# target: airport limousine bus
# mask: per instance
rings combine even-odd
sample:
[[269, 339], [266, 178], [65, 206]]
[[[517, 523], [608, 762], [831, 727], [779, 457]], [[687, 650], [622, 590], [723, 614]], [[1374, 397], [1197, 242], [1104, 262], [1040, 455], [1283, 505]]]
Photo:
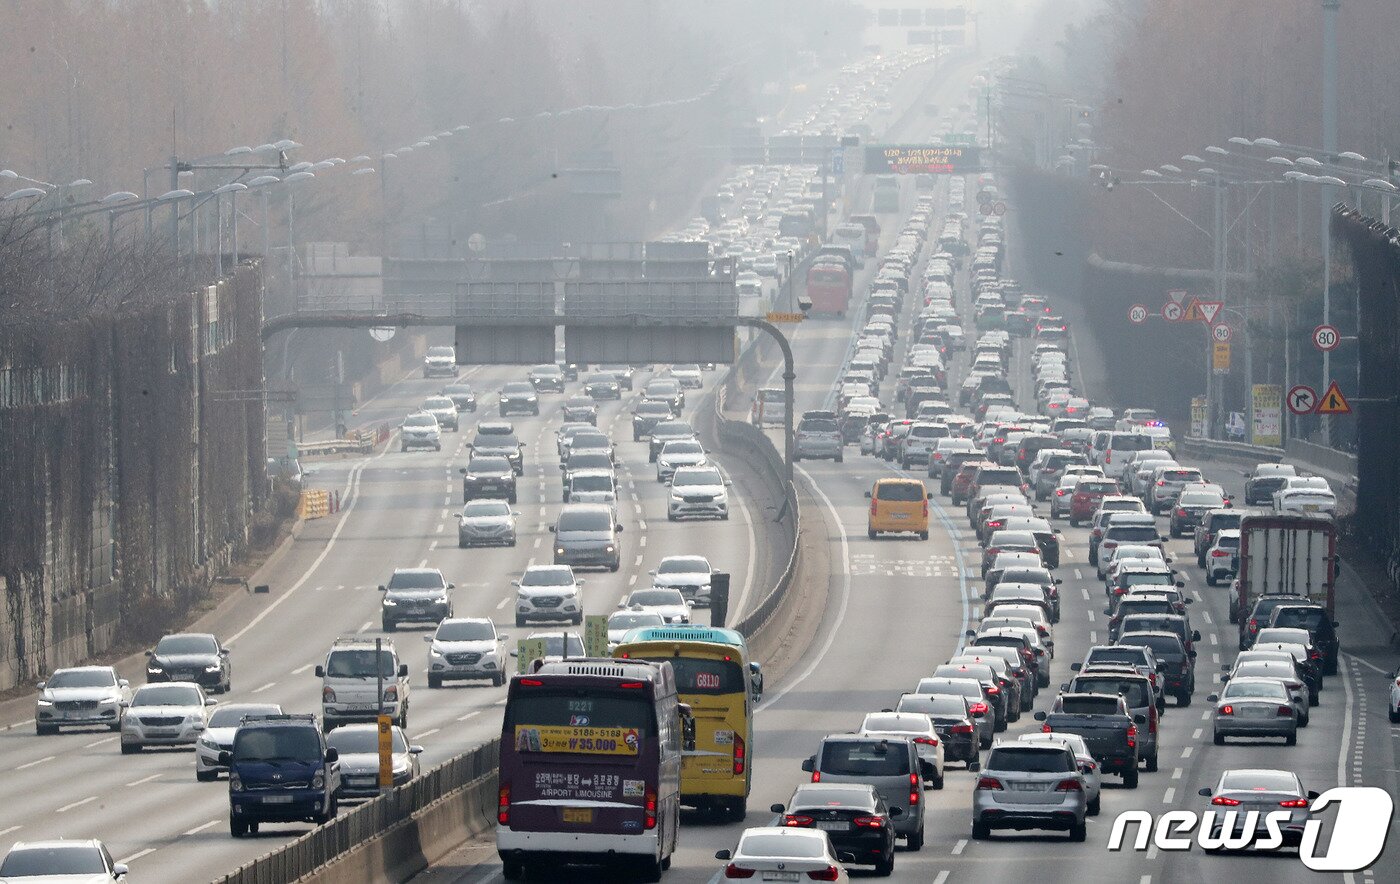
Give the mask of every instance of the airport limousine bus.
[[509, 687], [500, 746], [496, 842], [506, 880], [520, 880], [530, 869], [569, 864], [616, 866], [652, 882], [659, 879], [677, 845], [682, 752], [694, 746], [694, 725], [689, 710], [679, 701], [674, 672], [669, 663], [583, 658], [544, 663], [537, 671], [513, 677]]
[[695, 722], [696, 746], [685, 753], [681, 778], [681, 803], [714, 813], [730, 821], [744, 820], [752, 776], [753, 710], [761, 696], [762, 674], [757, 664], [749, 661], [745, 638], [733, 629], [691, 625], [637, 628], [627, 632], [613, 653], [616, 658], [669, 662], [673, 668], [681, 701], [691, 708]]

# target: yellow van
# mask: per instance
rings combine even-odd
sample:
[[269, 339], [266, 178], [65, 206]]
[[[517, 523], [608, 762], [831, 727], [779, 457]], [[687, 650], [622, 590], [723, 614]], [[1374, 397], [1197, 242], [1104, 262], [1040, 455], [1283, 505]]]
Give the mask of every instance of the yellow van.
[[900, 478], [883, 478], [876, 481], [872, 490], [864, 496], [871, 501], [868, 520], [868, 537], [873, 540], [881, 533], [916, 533], [921, 541], [929, 538], [929, 500], [931, 496], [921, 480]]

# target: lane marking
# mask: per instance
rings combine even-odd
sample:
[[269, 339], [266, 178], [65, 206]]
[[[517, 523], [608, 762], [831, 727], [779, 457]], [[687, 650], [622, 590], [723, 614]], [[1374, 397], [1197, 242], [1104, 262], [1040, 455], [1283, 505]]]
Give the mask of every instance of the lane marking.
[[945, 883], [950, 875], [950, 870], [940, 870], [938, 875], [934, 878], [933, 884], [945, 884]]
[[1193, 740], [1197, 740], [1201, 739], [1203, 732], [1203, 728], [1197, 728], [1193, 731], [1192, 738]]
[[97, 796], [90, 796], [58, 808], [55, 812], [60, 814], [95, 801], [97, 800]]
[[1173, 802], [1175, 795], [1175, 787], [1168, 787], [1165, 791], [1161, 802], [1165, 804], [1170, 804]]
[[1193, 755], [1194, 747], [1192, 746], [1185, 746], [1182, 750], [1181, 757], [1184, 759], [1189, 758]]
[[[1338, 666], [1338, 672], [1344, 689], [1345, 699], [1341, 738], [1338, 752], [1337, 771], [1337, 784], [1343, 787], [1348, 781], [1346, 774], [1346, 758], [1348, 746], [1351, 741], [1351, 733], [1353, 718], [1353, 705], [1354, 699], [1348, 663], [1348, 656], [1339, 655]], [[1359, 744], [1356, 752], [1361, 753]]]
[[117, 861], [129, 866], [136, 860], [155, 852], [157, 848], [145, 848]]
[[1171, 778], [1173, 780], [1181, 780], [1184, 773], [1184, 769], [1179, 767], [1174, 769]]
[[952, 849], [952, 855], [956, 856], [960, 856], [965, 849], [968, 843], [967, 839], [959, 839]]
[[365, 621], [360, 627], [358, 631], [359, 633], [363, 633], [369, 630], [372, 625], [373, 621]]
[[57, 756], [53, 755], [49, 755], [16, 767], [15, 770], [24, 770], [35, 767], [46, 762], [54, 760]]
[[257, 688], [250, 692], [252, 694], [257, 694], [267, 690], [275, 686], [277, 682], [269, 682]]
[[0, 829], [0, 838], [11, 833], [17, 831], [23, 827], [20, 825], [15, 825], [4, 829]]
[[157, 773], [135, 781], [126, 784], [127, 787], [134, 787], [160, 778], [162, 774]]
[[117, 736], [112, 736], [97, 740], [91, 743], [84, 745], [83, 748], [86, 749], [93, 748], [119, 739]]
[[440, 732], [441, 728], [432, 728], [417, 735], [414, 739], [421, 740]]
[[469, 712], [457, 718], [456, 721], [460, 722], [468, 720], [480, 714], [481, 710], [474, 710], [476, 711]]
[[182, 833], [182, 836], [189, 836], [194, 835], [204, 830], [214, 826], [220, 823], [221, 819], [215, 819], [207, 822]]
[[316, 665], [313, 661], [291, 671], [291, 674], [296, 675], [302, 674]]
[[495, 610], [500, 610], [506, 607], [506, 606], [510, 601], [510, 597], [508, 596], [501, 599], [496, 606]]
[[[1076, 579], [1081, 580], [1083, 579], [1083, 574], [1080, 568], [1075, 568], [1074, 571]], [[1087, 597], [1087, 589], [1086, 591], [1086, 599]]]

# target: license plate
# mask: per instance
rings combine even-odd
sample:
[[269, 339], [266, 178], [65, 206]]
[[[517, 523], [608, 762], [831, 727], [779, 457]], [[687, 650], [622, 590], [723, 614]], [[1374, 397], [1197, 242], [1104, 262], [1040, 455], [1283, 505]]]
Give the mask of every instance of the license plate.
[[892, 518], [896, 520], [904, 520], [909, 518], [908, 514], [902, 513], [895, 513], [891, 514]]
[[593, 819], [593, 808], [581, 808], [565, 807], [563, 810], [563, 820], [565, 823], [588, 824], [592, 823]]
[[379, 708], [376, 704], [349, 704], [345, 707], [348, 711], [355, 712], [375, 711]]
[[1247, 718], [1259, 718], [1272, 717], [1274, 713], [1273, 709], [1257, 706], [1241, 706], [1238, 711], [1239, 716]]
[[289, 804], [293, 801], [293, 796], [287, 795], [271, 795], [267, 796], [263, 796], [262, 801], [265, 804]]
[[1012, 791], [1035, 792], [1044, 791], [1041, 785], [1036, 783], [1011, 783]]
[[797, 872], [775, 871], [765, 871], [762, 875], [762, 880], [767, 881], [798, 881], [799, 877]]
[[828, 831], [836, 831], [841, 832], [848, 831], [849, 827], [849, 823], [844, 821], [819, 821], [815, 823], [817, 829]]

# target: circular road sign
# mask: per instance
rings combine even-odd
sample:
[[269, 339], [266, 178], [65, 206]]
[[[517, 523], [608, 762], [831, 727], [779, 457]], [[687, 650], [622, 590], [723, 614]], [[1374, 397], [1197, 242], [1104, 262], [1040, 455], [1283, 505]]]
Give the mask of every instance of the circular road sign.
[[470, 235], [467, 240], [467, 244], [469, 249], [474, 252], [480, 252], [485, 248], [486, 242], [485, 237], [479, 232]]
[[993, 211], [995, 215], [1002, 216], [1006, 214], [1007, 210], [1006, 202], [998, 201], [993, 206]]
[[1303, 415], [1312, 413], [1317, 404], [1318, 396], [1316, 390], [1311, 386], [1299, 384], [1290, 388], [1287, 395], [1287, 407], [1292, 414]]
[[1162, 312], [1163, 317], [1166, 321], [1173, 322], [1177, 322], [1181, 320], [1184, 313], [1184, 309], [1181, 304], [1174, 301], [1168, 301], [1163, 305]]
[[1220, 323], [1213, 326], [1211, 332], [1215, 341], [1222, 343], [1230, 341], [1232, 334], [1232, 329], [1228, 324]]
[[1128, 318], [1133, 324], [1138, 325], [1144, 324], [1148, 316], [1148, 308], [1142, 304], [1134, 304], [1128, 312]]
[[1329, 352], [1337, 348], [1340, 342], [1340, 334], [1334, 326], [1324, 324], [1316, 327], [1312, 335], [1312, 342], [1317, 349], [1324, 352]]
[[381, 342], [387, 342], [395, 336], [396, 330], [394, 327], [372, 327], [368, 330], [370, 335], [375, 341]]

